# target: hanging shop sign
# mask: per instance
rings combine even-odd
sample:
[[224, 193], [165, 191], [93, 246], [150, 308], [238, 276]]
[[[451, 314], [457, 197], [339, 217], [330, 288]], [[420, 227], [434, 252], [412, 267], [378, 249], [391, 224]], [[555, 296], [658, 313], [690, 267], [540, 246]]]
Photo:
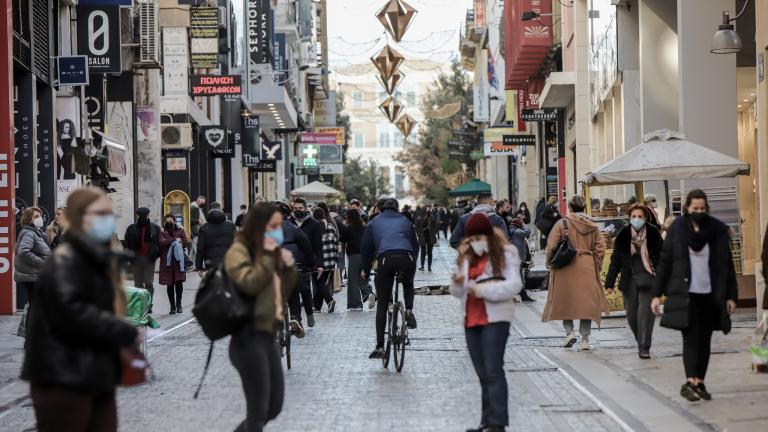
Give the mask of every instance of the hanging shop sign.
[[248, 8], [247, 13], [248, 25], [248, 45], [250, 61], [255, 64], [259, 64], [270, 63], [270, 35], [271, 31], [270, 27], [270, 0], [248, 0]]
[[502, 145], [516, 145], [529, 146], [536, 145], [536, 135], [504, 135], [502, 139]]
[[250, 167], [256, 172], [276, 172], [277, 168], [277, 160], [260, 160]]
[[261, 143], [260, 138], [260, 128], [259, 117], [243, 117], [243, 124], [242, 149], [242, 166], [247, 167], [255, 166], [260, 161], [260, 147]]
[[324, 175], [336, 175], [343, 174], [343, 170], [344, 166], [342, 163], [335, 163], [331, 164], [319, 164], [319, 174]]
[[133, 0], [79, 0], [78, 3], [79, 5], [96, 6], [133, 6]]
[[190, 96], [208, 96], [231, 95], [238, 95], [242, 94], [241, 75], [190, 75]]
[[218, 67], [219, 11], [218, 7], [190, 7], [190, 50], [192, 67], [209, 69]]
[[523, 109], [528, 110], [535, 110], [539, 109], [539, 103], [540, 95], [543, 90], [545, 83], [543, 79], [539, 78], [531, 80], [527, 83], [525, 88], [524, 93]]
[[[286, 50], [286, 33], [274, 33], [273, 50], [273, 66], [276, 71], [280, 71], [284, 74], [287, 74], [288, 68], [288, 62]], [[286, 79], [280, 79], [279, 85], [283, 86]], [[287, 75], [280, 75], [284, 77]]]
[[14, 125], [15, 167], [16, 179], [11, 179], [11, 184], [15, 184], [16, 212], [19, 219], [24, 209], [35, 205], [35, 193], [36, 189], [35, 178], [35, 154], [34, 150], [35, 140], [35, 118], [34, 114], [35, 88], [34, 78], [30, 72], [22, 72], [17, 75], [14, 85]]
[[482, 31], [486, 27], [485, 6], [485, 0], [474, 0], [474, 9], [475, 29]]
[[511, 127], [495, 127], [491, 128], [484, 129], [484, 133], [483, 140], [485, 142], [496, 142], [498, 143], [502, 142], [504, 135], [511, 135], [517, 133], [517, 128]]
[[77, 5], [77, 44], [79, 54], [88, 56], [88, 68], [90, 73], [120, 73], [122, 69], [121, 64], [120, 12], [120, 6], [87, 6]]
[[319, 151], [318, 160], [320, 164], [333, 163], [342, 163], [343, 159], [343, 153], [341, 145], [318, 145]]
[[556, 108], [546, 108], [544, 109], [538, 109], [534, 110], [526, 109], [522, 110], [520, 117], [524, 121], [557, 121], [558, 112]]
[[345, 129], [342, 127], [316, 127], [315, 130], [316, 132], [324, 134], [334, 134], [336, 138], [335, 144], [341, 145], [345, 144]]
[[88, 56], [67, 56], [57, 57], [57, 76], [58, 86], [74, 86], [89, 85], [88, 63]]
[[493, 143], [484, 143], [484, 156], [504, 156], [517, 155], [519, 150], [519, 145], [506, 145], [502, 143], [495, 142]]
[[337, 145], [337, 135], [335, 131], [332, 133], [306, 132], [302, 132], [300, 135], [300, 142], [303, 144], [330, 145]]
[[230, 158], [234, 157], [234, 149], [229, 147], [227, 136], [227, 132], [222, 125], [216, 125], [214, 126], [202, 126], [200, 129], [200, 141], [204, 150], [207, 150], [209, 155], [214, 158]]
[[487, 75], [487, 51], [483, 50], [478, 61], [478, 68], [475, 72], [473, 95], [473, 105], [474, 109], [473, 118], [474, 122], [488, 122], [490, 119], [490, 90]]
[[319, 161], [318, 163], [319, 148], [322, 147], [315, 144], [302, 144], [299, 146], [300, 160], [300, 165], [303, 167], [315, 168], [318, 167]]
[[282, 160], [282, 142], [278, 141], [268, 141], [266, 140], [262, 142], [261, 149], [261, 160]]

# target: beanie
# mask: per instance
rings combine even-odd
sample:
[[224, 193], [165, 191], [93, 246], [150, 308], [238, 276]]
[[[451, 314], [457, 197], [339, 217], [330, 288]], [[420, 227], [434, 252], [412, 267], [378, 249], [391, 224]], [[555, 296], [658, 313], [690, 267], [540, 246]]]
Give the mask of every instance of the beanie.
[[465, 227], [465, 233], [467, 236], [478, 235], [485, 235], [489, 236], [493, 234], [493, 226], [490, 221], [489, 217], [483, 213], [473, 213], [466, 222]]

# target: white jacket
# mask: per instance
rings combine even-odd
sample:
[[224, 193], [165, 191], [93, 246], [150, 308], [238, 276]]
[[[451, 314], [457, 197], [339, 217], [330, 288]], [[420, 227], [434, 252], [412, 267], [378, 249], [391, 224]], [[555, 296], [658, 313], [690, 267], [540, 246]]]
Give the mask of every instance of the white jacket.
[[[523, 285], [520, 271], [521, 261], [517, 251], [513, 246], [509, 245], [505, 248], [506, 266], [502, 274], [505, 280], [491, 281], [475, 285], [475, 296], [485, 301], [486, 310], [489, 322], [509, 322], [513, 319], [515, 303], [514, 298], [522, 291]], [[466, 313], [466, 299], [469, 288], [474, 281], [470, 281], [468, 277], [469, 261], [465, 260], [462, 264], [461, 268], [457, 269], [457, 274], [464, 277], [464, 284], [458, 285], [452, 282], [450, 289], [451, 294], [462, 299], [462, 308]], [[476, 279], [481, 280], [494, 276], [490, 259], [482, 275]]]

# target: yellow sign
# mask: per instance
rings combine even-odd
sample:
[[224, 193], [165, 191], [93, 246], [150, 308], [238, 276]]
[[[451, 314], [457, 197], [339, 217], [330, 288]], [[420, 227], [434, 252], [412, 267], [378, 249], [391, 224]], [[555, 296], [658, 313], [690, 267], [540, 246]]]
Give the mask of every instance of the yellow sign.
[[485, 129], [484, 134], [484, 142], [497, 143], [502, 143], [504, 135], [513, 135], [518, 133], [517, 128], [511, 127], [495, 127], [491, 128]]
[[[605, 295], [611, 312], [625, 311], [622, 293], [617, 289], [615, 289], [612, 295]], [[607, 249], [603, 261], [600, 278], [604, 286], [607, 274], [610, 264], [611, 257], [613, 253], [613, 249]], [[615, 287], [619, 286], [621, 275], [616, 278]]]
[[315, 132], [319, 133], [336, 134], [336, 145], [345, 145], [345, 131], [343, 127], [316, 127]]
[[514, 130], [517, 131], [518, 111], [518, 101], [517, 99], [518, 95], [516, 90], [506, 90], [505, 93], [506, 115], [506, 121], [514, 123]]

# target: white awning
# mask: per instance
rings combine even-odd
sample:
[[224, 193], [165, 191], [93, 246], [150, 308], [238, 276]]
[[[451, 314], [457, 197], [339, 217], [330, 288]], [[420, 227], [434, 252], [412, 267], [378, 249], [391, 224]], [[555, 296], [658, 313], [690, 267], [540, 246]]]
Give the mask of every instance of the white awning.
[[586, 175], [584, 181], [588, 185], [606, 185], [650, 181], [723, 178], [749, 174], [750, 166], [745, 162], [686, 140], [683, 133], [663, 129], [643, 135], [642, 143]]
[[296, 189], [291, 192], [291, 195], [296, 196], [318, 196], [323, 197], [327, 195], [339, 196], [340, 192], [337, 190], [328, 186], [321, 182], [316, 181], [303, 186]]

